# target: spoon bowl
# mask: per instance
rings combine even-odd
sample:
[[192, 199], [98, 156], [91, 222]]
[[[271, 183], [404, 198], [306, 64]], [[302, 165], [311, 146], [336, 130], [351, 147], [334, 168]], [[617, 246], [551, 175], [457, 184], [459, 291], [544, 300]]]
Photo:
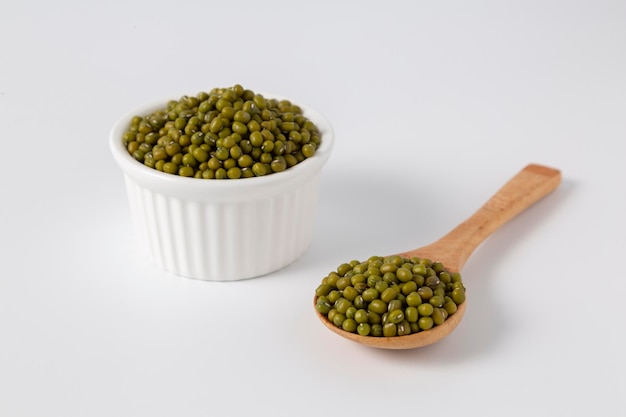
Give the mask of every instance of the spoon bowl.
[[[445, 235], [431, 244], [412, 250], [398, 254], [406, 258], [414, 257], [425, 258], [442, 263], [449, 272], [460, 272], [465, 263], [477, 247], [495, 231], [527, 208], [531, 206], [557, 188], [561, 181], [561, 172], [556, 169], [536, 164], [529, 164], [512, 178], [501, 188], [476, 212]], [[345, 331], [331, 323], [328, 318], [314, 309], [318, 317], [325, 326], [336, 334], [355, 342], [372, 347], [397, 350], [418, 348], [432, 344], [444, 338], [452, 332], [460, 322], [465, 312], [467, 301], [459, 305], [457, 311], [441, 324], [430, 329], [409, 335], [390, 337], [363, 336]], [[314, 305], [317, 301], [315, 296]]]

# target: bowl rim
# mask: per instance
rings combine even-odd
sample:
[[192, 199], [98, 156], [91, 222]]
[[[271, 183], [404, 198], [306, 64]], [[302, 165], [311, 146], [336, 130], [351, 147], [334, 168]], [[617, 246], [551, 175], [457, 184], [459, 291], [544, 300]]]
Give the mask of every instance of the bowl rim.
[[[134, 116], [138, 115], [142, 116], [164, 107], [171, 97], [155, 99], [135, 107], [122, 115], [114, 124], [109, 133], [109, 146], [115, 161], [125, 174], [144, 187], [160, 192], [186, 198], [196, 197], [202, 199], [207, 198], [209, 192], [212, 199], [223, 197], [232, 198], [233, 192], [257, 194], [258, 193], [279, 192], [286, 187], [306, 181], [321, 170], [322, 166], [327, 162], [334, 146], [334, 130], [328, 119], [321, 113], [310, 106], [303, 104], [292, 99], [288, 99], [302, 109], [304, 115], [316, 125], [322, 135], [322, 141], [314, 156], [306, 159], [283, 172], [273, 173], [259, 177], [220, 180], [191, 178], [165, 173], [149, 167], [135, 160], [123, 145], [122, 136]], [[281, 100], [287, 98], [279, 95], [262, 92], [255, 92], [267, 98]]]

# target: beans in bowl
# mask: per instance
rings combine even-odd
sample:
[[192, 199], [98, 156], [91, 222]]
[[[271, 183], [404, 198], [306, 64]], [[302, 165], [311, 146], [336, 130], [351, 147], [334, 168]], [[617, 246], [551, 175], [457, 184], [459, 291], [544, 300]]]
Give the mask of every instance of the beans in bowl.
[[147, 166], [169, 174], [204, 179], [236, 179], [260, 176], [281, 172], [315, 155], [322, 139], [321, 134], [316, 125], [305, 116], [299, 106], [286, 99], [269, 98], [237, 84], [230, 87], [213, 89], [208, 92], [201, 92], [194, 96], [183, 96], [178, 100], [171, 100], [163, 108], [146, 115], [133, 117], [127, 131], [123, 135], [122, 140], [132, 157]]

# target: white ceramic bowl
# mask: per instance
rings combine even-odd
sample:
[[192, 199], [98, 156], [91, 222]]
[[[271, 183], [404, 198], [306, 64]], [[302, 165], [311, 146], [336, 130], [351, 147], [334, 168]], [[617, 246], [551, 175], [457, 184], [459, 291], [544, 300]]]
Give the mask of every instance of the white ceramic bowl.
[[[166, 105], [167, 99], [133, 109], [115, 124], [110, 133], [110, 147], [115, 160], [123, 172], [133, 222], [140, 247], [144, 249], [158, 267], [180, 276], [213, 281], [231, 281], [261, 276], [285, 267], [302, 255], [311, 242], [317, 209], [320, 172], [330, 156], [334, 142], [334, 133], [331, 125], [323, 115], [313, 109], [295, 101], [302, 109], [305, 116], [318, 127], [322, 136], [322, 142], [315, 155], [282, 172], [254, 178], [217, 180], [187, 178], [161, 172], [136, 161], [127, 151], [122, 142], [122, 137], [134, 115], [144, 116]], [[281, 99], [281, 97], [263, 93], [264, 97]]]

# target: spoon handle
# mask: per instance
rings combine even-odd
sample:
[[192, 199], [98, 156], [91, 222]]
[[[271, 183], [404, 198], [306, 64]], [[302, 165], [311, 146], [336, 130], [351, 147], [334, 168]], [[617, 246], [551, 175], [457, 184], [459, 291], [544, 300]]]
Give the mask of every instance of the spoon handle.
[[429, 245], [411, 252], [429, 255], [433, 260], [439, 259], [451, 269], [459, 271], [477, 247], [496, 230], [507, 222], [551, 192], [561, 183], [561, 173], [557, 169], [535, 164], [530, 164], [513, 177], [488, 200], [479, 210], [440, 239]]

